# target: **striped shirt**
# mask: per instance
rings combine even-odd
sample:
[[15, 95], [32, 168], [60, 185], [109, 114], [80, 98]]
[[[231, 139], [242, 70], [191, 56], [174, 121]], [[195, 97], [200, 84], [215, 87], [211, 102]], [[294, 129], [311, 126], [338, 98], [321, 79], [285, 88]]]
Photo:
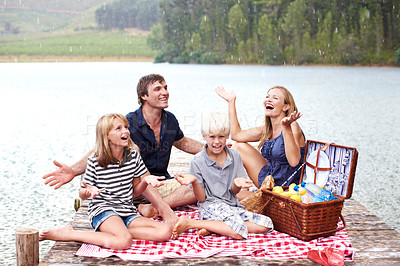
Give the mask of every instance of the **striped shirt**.
[[88, 159], [84, 180], [86, 184], [97, 187], [99, 189], [105, 189], [97, 196], [92, 199], [88, 207], [88, 213], [91, 223], [93, 218], [103, 212], [110, 210], [115, 212], [122, 217], [136, 214], [137, 210], [133, 203], [133, 182], [134, 178], [138, 178], [145, 174], [147, 170], [140, 155], [136, 150], [132, 149], [132, 153], [128, 156], [128, 151], [124, 152], [124, 159], [120, 166], [118, 163], [109, 164], [106, 168], [99, 166], [97, 158], [92, 154]]

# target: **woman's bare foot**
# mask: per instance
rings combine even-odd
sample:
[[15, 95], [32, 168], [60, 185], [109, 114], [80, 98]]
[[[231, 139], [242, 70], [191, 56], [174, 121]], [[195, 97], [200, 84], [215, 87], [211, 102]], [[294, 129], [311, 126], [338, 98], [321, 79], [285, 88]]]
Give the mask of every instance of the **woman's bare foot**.
[[138, 210], [141, 215], [145, 217], [150, 218], [156, 219], [159, 215], [159, 213], [157, 209], [150, 204], [141, 204], [138, 206]]
[[68, 238], [71, 232], [75, 230], [70, 226], [65, 226], [65, 227], [54, 229], [45, 230], [39, 233], [39, 241], [48, 240], [60, 241], [64, 241], [68, 240]]
[[179, 235], [189, 229], [190, 229], [190, 226], [191, 220], [189, 217], [185, 216], [181, 216], [175, 226], [173, 230], [172, 239], [177, 239]]
[[204, 229], [200, 229], [197, 234], [199, 237], [203, 237], [211, 234], [213, 232], [207, 231], [209, 230], [202, 228]]

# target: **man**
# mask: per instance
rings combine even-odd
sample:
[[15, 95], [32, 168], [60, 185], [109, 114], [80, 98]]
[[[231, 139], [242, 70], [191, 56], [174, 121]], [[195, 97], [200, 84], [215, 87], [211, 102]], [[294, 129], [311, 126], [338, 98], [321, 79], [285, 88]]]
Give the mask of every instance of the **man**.
[[[180, 186], [178, 182], [167, 172], [172, 146], [191, 154], [195, 154], [202, 150], [203, 144], [199, 142], [184, 136], [174, 115], [164, 109], [168, 107], [169, 92], [164, 78], [160, 75], [155, 74], [151, 74], [142, 77], [139, 81], [137, 87], [138, 101], [141, 106], [135, 111], [126, 115], [129, 125], [130, 137], [139, 147], [141, 155], [146, 166], [151, 174], [159, 176], [165, 176], [166, 180], [160, 194], [156, 189], [150, 187], [142, 194], [155, 206], [149, 205], [141, 205], [139, 209], [144, 216], [152, 216], [156, 213], [154, 207], [169, 225], [173, 226], [178, 219], [171, 208], [196, 202], [192, 189], [185, 186]], [[94, 151], [92, 150], [79, 161], [72, 166], [68, 166], [54, 161], [54, 164], [60, 168], [43, 176], [43, 179], [47, 179], [45, 182], [56, 189], [69, 182], [76, 176], [84, 173], [88, 156]]]

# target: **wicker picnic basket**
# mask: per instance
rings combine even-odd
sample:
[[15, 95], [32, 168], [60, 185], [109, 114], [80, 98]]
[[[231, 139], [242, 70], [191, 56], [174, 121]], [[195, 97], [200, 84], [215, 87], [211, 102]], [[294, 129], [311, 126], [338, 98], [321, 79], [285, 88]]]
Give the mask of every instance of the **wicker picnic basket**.
[[[315, 184], [316, 176], [320, 172], [329, 177], [326, 189], [333, 192], [338, 199], [327, 201], [307, 204], [273, 192], [270, 190], [262, 189], [262, 213], [268, 216], [272, 219], [275, 230], [289, 234], [302, 240], [307, 241], [320, 237], [325, 237], [333, 235], [338, 231], [344, 229], [346, 224], [341, 213], [345, 199], [351, 197], [358, 155], [357, 149], [353, 148], [334, 144], [308, 140], [306, 146], [304, 161], [305, 163], [301, 170], [301, 180], [306, 180], [307, 175], [315, 174], [314, 179]], [[315, 165], [310, 164], [307, 160], [314, 151], [318, 151], [318, 156], [320, 156], [320, 152], [324, 152], [330, 160], [326, 162], [331, 167], [319, 167], [317, 157]]]

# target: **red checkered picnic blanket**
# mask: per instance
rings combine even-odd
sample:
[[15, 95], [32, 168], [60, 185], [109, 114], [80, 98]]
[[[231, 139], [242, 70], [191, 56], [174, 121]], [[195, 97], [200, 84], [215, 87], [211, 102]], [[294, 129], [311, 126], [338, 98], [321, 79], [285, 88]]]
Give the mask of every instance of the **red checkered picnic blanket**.
[[[284, 260], [282, 259], [306, 259], [308, 251], [312, 249], [321, 249], [325, 247], [333, 247], [341, 250], [345, 255], [345, 260], [350, 261], [354, 260], [355, 249], [351, 247], [351, 242], [347, 233], [345, 230], [338, 231], [334, 236], [316, 239], [309, 241], [303, 241], [284, 233], [279, 232], [275, 230], [269, 233], [263, 234], [249, 234], [247, 240], [237, 240], [216, 234], [212, 234], [208, 236], [199, 238], [197, 235], [197, 229], [190, 229], [180, 235], [177, 240], [170, 240], [167, 242], [159, 242], [139, 240], [133, 240], [131, 248], [124, 250], [116, 250], [104, 248], [95, 245], [84, 243], [75, 254], [79, 256], [96, 257], [103, 258], [112, 256], [116, 256], [124, 260], [151, 261], [173, 258], [204, 258], [212, 256], [227, 256], [240, 258], [255, 259]], [[193, 219], [199, 219], [197, 206], [187, 206], [178, 208], [175, 212], [178, 216], [185, 215]]]

